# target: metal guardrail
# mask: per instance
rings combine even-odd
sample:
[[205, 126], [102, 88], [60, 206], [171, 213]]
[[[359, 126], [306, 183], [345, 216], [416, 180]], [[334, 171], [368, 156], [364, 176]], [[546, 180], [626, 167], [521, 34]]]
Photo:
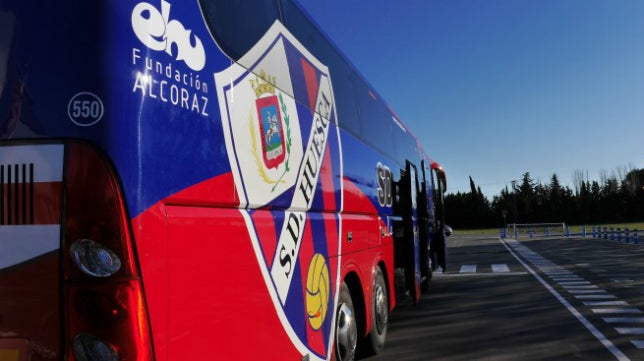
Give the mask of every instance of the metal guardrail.
[[[633, 229], [617, 227], [597, 226], [589, 226], [583, 225], [580, 232], [571, 232], [569, 226], [566, 226], [565, 234], [555, 233], [551, 233], [547, 226], [543, 229], [543, 233], [539, 232], [528, 232], [527, 236], [531, 238], [540, 236], [547, 237], [551, 237], [555, 236], [593, 238], [602, 239], [620, 242], [639, 244], [644, 239], [640, 238], [640, 230], [635, 228]], [[508, 235], [508, 228], [500, 228], [500, 238], [506, 239]], [[509, 236], [519, 237], [518, 231], [515, 229], [514, 234], [510, 234]]]

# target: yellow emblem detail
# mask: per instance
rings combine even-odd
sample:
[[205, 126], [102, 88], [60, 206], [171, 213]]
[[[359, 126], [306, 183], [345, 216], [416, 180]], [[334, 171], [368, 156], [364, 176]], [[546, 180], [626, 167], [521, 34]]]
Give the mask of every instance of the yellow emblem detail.
[[324, 256], [320, 253], [316, 253], [310, 262], [307, 276], [306, 291], [306, 307], [309, 323], [314, 330], [320, 329], [327, 315], [330, 292], [329, 270]]
[[274, 85], [272, 85], [276, 83], [276, 77], [274, 76], [267, 75], [262, 68], [258, 77], [254, 80], [250, 78], [250, 83], [256, 94], [256, 97], [260, 97], [263, 94], [275, 94], [276, 90]]

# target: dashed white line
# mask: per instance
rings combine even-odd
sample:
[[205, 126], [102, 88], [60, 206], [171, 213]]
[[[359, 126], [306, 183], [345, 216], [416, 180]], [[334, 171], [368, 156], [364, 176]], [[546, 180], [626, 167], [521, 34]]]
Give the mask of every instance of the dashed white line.
[[558, 282], [575, 281], [583, 281], [583, 278], [582, 278], [578, 276], [572, 277], [566, 276], [568, 277], [551, 277], [554, 281]]
[[562, 287], [568, 290], [571, 289], [598, 289], [598, 286], [596, 285], [562, 285]]
[[644, 317], [605, 317], [601, 318], [607, 323], [644, 323]]
[[604, 295], [576, 295], [575, 298], [580, 299], [616, 299], [617, 297], [613, 295], [609, 295], [608, 294]]
[[583, 302], [584, 305], [589, 306], [628, 306], [628, 303], [625, 301], [590, 301], [588, 302]]
[[[631, 360], [618, 348], [601, 332], [576, 309], [562, 296], [517, 255], [515, 251], [520, 253], [525, 257], [535, 259], [539, 256], [542, 260], [546, 260], [535, 252], [524, 246], [515, 240], [508, 240], [508, 242], [513, 242], [511, 248], [507, 242], [500, 238], [501, 242], [514, 258], [526, 268], [530, 274], [534, 277], [574, 316], [579, 320], [600, 343], [620, 361], [626, 361]], [[575, 286], [578, 287], [598, 287], [591, 284], [591, 286]]]
[[598, 308], [596, 309], [591, 309], [592, 312], [598, 314], [627, 314], [631, 313], [634, 314], [640, 314], [643, 312], [637, 308]]
[[558, 282], [561, 286], [565, 287], [566, 286], [572, 286], [585, 285], [589, 285], [592, 283], [588, 281], [571, 281], [569, 282]]
[[493, 264], [491, 265], [493, 273], [494, 272], [499, 272], [501, 273], [506, 272], [510, 272], [510, 270], [507, 264]]
[[568, 289], [567, 291], [572, 294], [591, 294], [602, 293], [606, 293], [607, 291], [600, 289]]
[[614, 329], [619, 333], [623, 335], [644, 335], [644, 328], [626, 327], [618, 327]]
[[477, 265], [462, 265], [460, 268], [459, 274], [460, 273], [476, 273], [477, 269]]
[[636, 347], [640, 349], [643, 349], [644, 347], [644, 341], [638, 340], [632, 340], [631, 343]]

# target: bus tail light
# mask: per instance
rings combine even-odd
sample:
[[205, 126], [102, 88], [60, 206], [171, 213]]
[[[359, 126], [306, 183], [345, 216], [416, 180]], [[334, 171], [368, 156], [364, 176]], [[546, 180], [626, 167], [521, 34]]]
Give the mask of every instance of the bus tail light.
[[90, 145], [69, 142], [66, 146], [64, 182], [65, 186], [65, 210], [63, 230], [63, 256], [65, 321], [65, 340], [67, 359], [80, 361], [91, 360], [111, 361], [126, 360], [148, 361], [154, 359], [149, 325], [142, 284], [137, 265], [128, 219], [118, 181], [108, 161]]

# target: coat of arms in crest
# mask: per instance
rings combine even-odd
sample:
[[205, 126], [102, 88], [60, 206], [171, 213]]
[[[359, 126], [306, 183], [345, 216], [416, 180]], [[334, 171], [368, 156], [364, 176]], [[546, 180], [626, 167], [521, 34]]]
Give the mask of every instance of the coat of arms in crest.
[[269, 76], [262, 70], [258, 78], [250, 80], [251, 85], [254, 90], [257, 97], [255, 104], [257, 111], [259, 127], [261, 131], [262, 153], [264, 164], [267, 168], [277, 168], [285, 159], [286, 153], [283, 128], [282, 123], [282, 116], [280, 110], [280, 104], [275, 87], [271, 84], [275, 82], [275, 78]]

